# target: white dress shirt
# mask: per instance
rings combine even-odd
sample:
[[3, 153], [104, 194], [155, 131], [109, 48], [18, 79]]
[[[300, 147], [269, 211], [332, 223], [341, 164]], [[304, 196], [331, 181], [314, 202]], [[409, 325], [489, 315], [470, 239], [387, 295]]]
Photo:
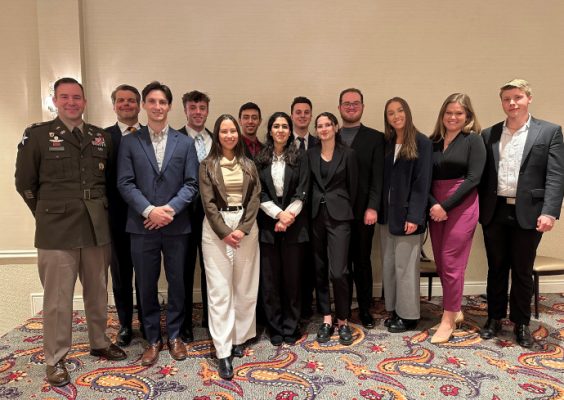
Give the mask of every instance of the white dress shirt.
[[[276, 156], [274, 153], [271, 166], [271, 174], [277, 197], [282, 197], [284, 192], [284, 184], [285, 168], [286, 164], [284, 160], [283, 156]], [[283, 210], [274, 203], [274, 201], [261, 202], [260, 208], [269, 216], [274, 219], [277, 219], [278, 214], [283, 211]], [[303, 207], [303, 201], [298, 199], [288, 205], [284, 211], [292, 213], [296, 216], [300, 213]]]
[[[154, 149], [159, 171], [161, 170], [165, 152], [167, 140], [168, 135], [169, 125], [166, 125], [164, 129], [160, 132], [156, 132], [147, 125], [148, 129], [153, 148]], [[141, 214], [146, 218], [148, 218], [149, 214], [156, 207], [153, 205], [149, 205]]]
[[499, 152], [500, 156], [498, 170], [498, 184], [497, 191], [499, 196], [506, 197], [516, 197], [517, 187], [522, 158], [531, 120], [530, 114], [529, 119], [523, 126], [513, 133], [509, 129], [504, 122], [499, 145]]
[[206, 151], [206, 155], [208, 155], [211, 149], [212, 143], [212, 138], [205, 128], [201, 131], [199, 132], [186, 125], [186, 129], [188, 133], [188, 134], [192, 139], [196, 140], [196, 137], [199, 133], [203, 138]]
[[[131, 132], [128, 129], [130, 126], [119, 121], [117, 121], [118, 126], [122, 134], [123, 137]], [[137, 130], [142, 129], [138, 121], [137, 123], [131, 126], [137, 129]]]

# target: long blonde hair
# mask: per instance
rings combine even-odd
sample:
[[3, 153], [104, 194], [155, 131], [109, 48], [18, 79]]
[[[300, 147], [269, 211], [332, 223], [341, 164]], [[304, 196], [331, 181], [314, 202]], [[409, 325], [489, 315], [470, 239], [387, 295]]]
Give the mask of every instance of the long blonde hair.
[[462, 93], [454, 93], [447, 97], [441, 106], [434, 130], [430, 138], [434, 142], [438, 142], [444, 138], [446, 131], [443, 121], [443, 119], [447, 106], [452, 103], [458, 103], [465, 109], [467, 117], [466, 125], [462, 129], [462, 133], [470, 133], [472, 132], [478, 134], [481, 132], [481, 127], [476, 116], [469, 95]]

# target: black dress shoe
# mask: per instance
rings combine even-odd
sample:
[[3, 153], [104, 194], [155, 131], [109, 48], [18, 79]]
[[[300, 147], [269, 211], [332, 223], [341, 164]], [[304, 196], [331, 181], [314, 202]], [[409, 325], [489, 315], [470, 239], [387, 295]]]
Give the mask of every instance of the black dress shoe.
[[121, 347], [125, 347], [129, 345], [131, 343], [133, 335], [132, 328], [129, 326], [122, 326], [119, 331], [116, 338], [116, 344]]
[[180, 335], [181, 340], [185, 343], [190, 343], [194, 341], [194, 336], [192, 328], [185, 328], [181, 330]]
[[353, 341], [353, 337], [352, 332], [348, 324], [343, 324], [345, 325], [341, 325], [338, 329], [339, 339], [339, 343], [342, 345], [347, 346], [351, 345]]
[[516, 336], [516, 341], [521, 347], [528, 348], [532, 347], [534, 341], [530, 332], [528, 325], [522, 324], [516, 324], [514, 328], [514, 332]]
[[398, 316], [396, 320], [392, 321], [388, 329], [389, 332], [394, 333], [400, 333], [415, 329], [419, 320], [417, 319], [404, 319]]
[[234, 374], [233, 371], [233, 367], [229, 356], [218, 360], [218, 370], [219, 376], [223, 379], [227, 380], [231, 380]]
[[70, 381], [70, 377], [65, 365], [64, 359], [57, 362], [54, 366], [46, 366], [46, 375], [48, 382], [51, 386], [59, 387], [67, 385]]
[[388, 328], [391, 326], [392, 322], [396, 321], [399, 318], [395, 311], [392, 311], [391, 315], [387, 318], [384, 321], [384, 325], [387, 329]]
[[480, 333], [480, 337], [485, 340], [491, 339], [492, 338], [496, 336], [501, 329], [501, 320], [491, 319], [488, 318], [484, 326], [481, 330]]
[[103, 349], [91, 349], [90, 353], [92, 356], [105, 358], [108, 360], [116, 361], [125, 360], [127, 357], [126, 353], [116, 345], [112, 343], [107, 348]]
[[242, 343], [241, 345], [237, 345], [233, 346], [231, 354], [234, 357], [242, 358], [244, 355], [245, 347]]
[[361, 312], [359, 315], [360, 320], [363, 326], [367, 329], [371, 329], [375, 327], [375, 323], [374, 319], [370, 313], [368, 312]]
[[326, 323], [323, 323], [319, 328], [317, 332], [316, 341], [320, 343], [325, 343], [329, 341], [334, 331], [334, 326], [330, 324]]
[[274, 334], [270, 336], [270, 341], [272, 345], [277, 346], [277, 347], [282, 345], [283, 341], [283, 337], [281, 335], [277, 334]]
[[288, 344], [289, 345], [295, 345], [298, 340], [301, 336], [301, 334], [297, 331], [290, 335], [284, 336], [284, 343]]

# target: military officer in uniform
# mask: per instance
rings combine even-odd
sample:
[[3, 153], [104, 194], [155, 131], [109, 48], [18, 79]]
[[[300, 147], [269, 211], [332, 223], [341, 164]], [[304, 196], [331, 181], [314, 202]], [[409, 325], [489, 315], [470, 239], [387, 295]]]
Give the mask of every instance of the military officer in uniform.
[[65, 357], [72, 345], [72, 326], [73, 294], [77, 275], [82, 283], [91, 355], [112, 360], [123, 360], [127, 355], [109, 340], [105, 333], [107, 321], [107, 279], [110, 260], [110, 235], [107, 210], [106, 185], [106, 174], [112, 149], [110, 135], [99, 128], [85, 123], [82, 118], [86, 102], [82, 85], [72, 78], [61, 78], [55, 84], [53, 101], [59, 116], [51, 121], [33, 125], [26, 130], [18, 149], [15, 178], [17, 190], [33, 213], [36, 222], [35, 245], [38, 250], [38, 270], [44, 290], [43, 314], [44, 318], [44, 349], [47, 380], [53, 386], [65, 386], [70, 379], [65, 363]]

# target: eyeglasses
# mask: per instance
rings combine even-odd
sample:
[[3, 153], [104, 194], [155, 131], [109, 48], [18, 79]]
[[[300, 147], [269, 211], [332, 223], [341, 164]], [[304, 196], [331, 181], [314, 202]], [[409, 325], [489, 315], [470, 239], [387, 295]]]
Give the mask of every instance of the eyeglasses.
[[362, 104], [362, 102], [358, 101], [354, 101], [356, 102], [345, 102], [341, 103], [341, 106], [345, 108], [359, 108]]

